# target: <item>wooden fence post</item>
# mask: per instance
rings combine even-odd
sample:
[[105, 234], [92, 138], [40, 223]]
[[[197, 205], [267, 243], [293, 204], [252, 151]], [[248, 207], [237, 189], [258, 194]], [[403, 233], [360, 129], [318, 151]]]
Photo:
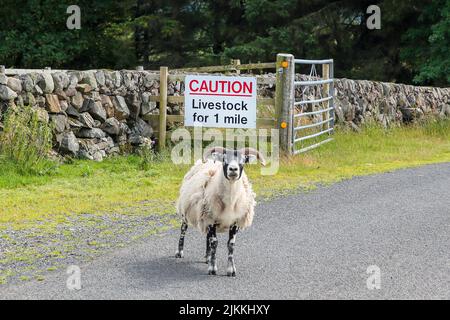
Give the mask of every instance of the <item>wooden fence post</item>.
[[290, 54], [277, 54], [276, 67], [276, 82], [275, 103], [275, 107], [277, 120], [277, 126], [280, 131], [280, 149], [286, 154], [292, 154], [292, 128], [293, 124], [292, 117], [292, 109], [294, 106], [294, 89], [295, 67], [294, 56]]
[[[330, 77], [330, 65], [328, 64], [323, 64], [322, 67], [322, 79], [329, 79]], [[326, 97], [330, 95], [330, 85], [328, 84], [324, 84], [323, 86], [322, 97]], [[329, 100], [323, 102], [322, 108], [324, 109], [328, 109], [330, 104]], [[323, 113], [323, 118], [322, 120], [324, 121], [329, 119], [329, 111]], [[323, 130], [329, 129], [330, 127], [330, 123], [328, 122], [323, 124]]]
[[[236, 66], [242, 65], [241, 64], [240, 59], [231, 59], [231, 65]], [[236, 69], [236, 74], [240, 74], [240, 70], [238, 69]]]
[[168, 76], [168, 67], [160, 67], [160, 93], [159, 116], [159, 150], [163, 150], [166, 145], [166, 131], [167, 109], [167, 98]]

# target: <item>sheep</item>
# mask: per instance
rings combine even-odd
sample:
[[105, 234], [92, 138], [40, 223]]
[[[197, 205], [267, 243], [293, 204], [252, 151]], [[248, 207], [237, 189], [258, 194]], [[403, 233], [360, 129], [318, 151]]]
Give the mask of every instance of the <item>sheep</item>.
[[[182, 218], [181, 233], [175, 258], [183, 258], [184, 238], [188, 225], [196, 228], [206, 236], [206, 261], [209, 275], [216, 275], [217, 271], [216, 258], [216, 251], [218, 242], [216, 234], [229, 231], [227, 276], [236, 276], [236, 271], [233, 254], [237, 232], [250, 226], [253, 220], [255, 203], [255, 195], [243, 167], [244, 163], [249, 163], [252, 159], [257, 159], [265, 166], [265, 160], [260, 152], [252, 148], [243, 148], [239, 150], [232, 150], [220, 147], [213, 147], [205, 152], [204, 160], [199, 159], [184, 177], [180, 190], [180, 195], [176, 205], [178, 213]], [[206, 158], [213, 156], [214, 161]]]

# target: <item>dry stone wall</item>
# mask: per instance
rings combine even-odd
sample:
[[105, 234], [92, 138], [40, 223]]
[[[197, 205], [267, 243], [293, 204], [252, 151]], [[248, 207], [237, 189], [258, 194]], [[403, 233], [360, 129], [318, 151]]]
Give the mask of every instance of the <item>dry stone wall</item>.
[[159, 95], [159, 75], [143, 71], [116, 71], [96, 70], [94, 71], [66, 71], [52, 72], [48, 71], [27, 73], [14, 76], [8, 76], [0, 73], [0, 131], [2, 117], [6, 112], [8, 108], [15, 108], [25, 105], [30, 105], [37, 110], [41, 120], [53, 123], [54, 133], [54, 148], [61, 154], [96, 160], [102, 160], [105, 156], [119, 152], [120, 147], [127, 144], [131, 146], [154, 145], [153, 128], [141, 118], [148, 114], [158, 113], [156, 102], [150, 100], [150, 95]]
[[[108, 155], [118, 153], [121, 147], [126, 145], [133, 147], [147, 145], [151, 147], [156, 143], [151, 125], [142, 118], [149, 114], [159, 114], [158, 103], [150, 97], [159, 95], [159, 76], [157, 72], [141, 71], [116, 71], [102, 70], [80, 71], [47, 71], [49, 70], [10, 76], [0, 73], [0, 131], [4, 115], [9, 108], [18, 108], [23, 105], [29, 105], [36, 109], [41, 120], [53, 123], [54, 133], [54, 149], [61, 154], [96, 160], [101, 160]], [[387, 126], [393, 123], [401, 123], [410, 122], [427, 115], [450, 117], [450, 88], [432, 88], [362, 80], [335, 79], [335, 92], [336, 122], [356, 128], [369, 121], [375, 121]], [[270, 74], [258, 75], [258, 96], [274, 98], [275, 90], [275, 74]], [[168, 81], [168, 95], [184, 95], [184, 82], [176, 81]], [[169, 103], [168, 114], [180, 114], [182, 106]], [[316, 93], [311, 90], [303, 92], [299, 88], [295, 93], [298, 99], [302, 96], [311, 97]], [[302, 75], [296, 75], [297, 80], [306, 78]]]
[[[450, 117], [450, 88], [423, 87], [419, 86], [363, 80], [354, 80], [353, 79], [334, 79], [334, 100], [336, 123], [344, 124], [356, 129], [368, 122], [376, 122], [386, 126], [397, 124], [409, 123], [426, 116]], [[296, 100], [309, 100], [320, 97], [318, 92], [319, 86], [309, 87], [304, 91], [304, 87], [297, 87], [295, 92]], [[269, 74], [262, 76], [272, 80], [264, 82], [270, 83], [259, 88], [259, 94], [269, 97], [274, 97], [275, 89], [275, 75]], [[311, 79], [304, 75], [296, 74], [296, 81]], [[312, 111], [313, 106], [310, 104], [305, 107], [304, 111]]]
[[426, 116], [431, 116], [450, 117], [450, 88], [441, 88], [423, 87], [400, 84], [362, 80], [336, 79], [335, 86], [336, 95], [335, 99], [336, 115], [338, 122], [346, 123], [352, 126], [364, 124], [369, 121], [378, 122], [386, 126], [393, 124], [409, 123]]

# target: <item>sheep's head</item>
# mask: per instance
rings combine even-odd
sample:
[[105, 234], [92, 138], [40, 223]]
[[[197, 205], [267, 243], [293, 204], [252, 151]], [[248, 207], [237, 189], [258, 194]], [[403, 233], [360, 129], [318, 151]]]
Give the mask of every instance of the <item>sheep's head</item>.
[[223, 166], [223, 173], [226, 179], [233, 181], [237, 180], [241, 178], [245, 163], [248, 163], [256, 159], [260, 161], [262, 165], [265, 165], [265, 160], [260, 152], [252, 148], [243, 148], [239, 150], [233, 150], [221, 147], [214, 147], [205, 152], [205, 158], [212, 156], [214, 160], [222, 162]]

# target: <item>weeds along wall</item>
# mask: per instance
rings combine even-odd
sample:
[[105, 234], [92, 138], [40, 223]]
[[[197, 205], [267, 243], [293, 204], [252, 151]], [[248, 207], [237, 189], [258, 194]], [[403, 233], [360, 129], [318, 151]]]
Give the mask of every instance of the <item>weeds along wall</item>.
[[[26, 105], [32, 106], [37, 112], [40, 120], [53, 124], [53, 149], [62, 155], [68, 155], [100, 161], [106, 156], [144, 145], [152, 147], [155, 143], [154, 128], [147, 120], [149, 115], [159, 115], [158, 100], [160, 83], [158, 72], [125, 70], [119, 71], [100, 70], [82, 71], [58, 71], [44, 70], [36, 72], [27, 72], [23, 70], [16, 74], [0, 73], [0, 130], [2, 130], [5, 114], [12, 109], [20, 111], [20, 107]], [[335, 92], [336, 122], [358, 129], [364, 122], [374, 121], [386, 126], [408, 122], [430, 115], [450, 117], [450, 88], [431, 88], [363, 80], [335, 79]], [[273, 73], [258, 75], [258, 96], [270, 98], [274, 98], [276, 78]], [[168, 96], [182, 96], [184, 92], [184, 84], [181, 77], [177, 80], [172, 80], [169, 76], [168, 89]], [[182, 114], [182, 105], [168, 103], [167, 114]], [[314, 90], [303, 92], [298, 88], [295, 96], [314, 96]], [[297, 80], [306, 78], [302, 75], [296, 75]]]

